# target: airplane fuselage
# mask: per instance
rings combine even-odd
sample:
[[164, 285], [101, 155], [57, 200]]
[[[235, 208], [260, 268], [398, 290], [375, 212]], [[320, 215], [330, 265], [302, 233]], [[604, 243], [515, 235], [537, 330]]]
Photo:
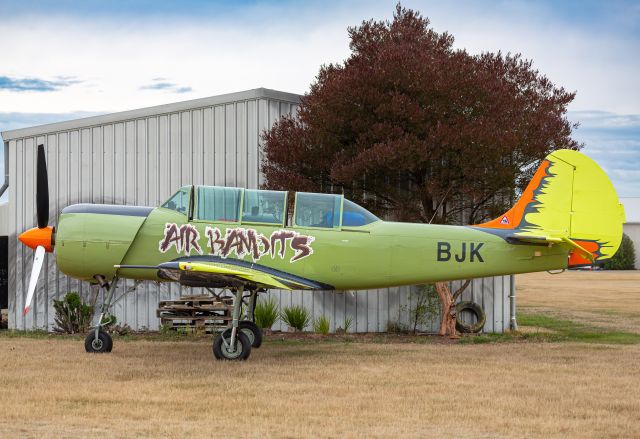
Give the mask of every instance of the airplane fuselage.
[[[61, 271], [70, 276], [94, 283], [96, 274], [111, 280], [116, 274], [116, 265], [155, 265], [189, 256], [214, 257], [226, 260], [239, 260], [309, 279], [328, 289], [353, 290], [385, 287], [565, 268], [567, 264], [567, 250], [559, 246], [531, 245], [514, 245], [496, 234], [481, 228], [377, 221], [358, 227], [325, 228], [188, 220], [186, 215], [169, 209], [120, 206], [77, 205], [66, 208], [60, 216], [56, 239], [56, 260]], [[158, 269], [120, 269], [117, 273], [119, 277], [160, 281]]]

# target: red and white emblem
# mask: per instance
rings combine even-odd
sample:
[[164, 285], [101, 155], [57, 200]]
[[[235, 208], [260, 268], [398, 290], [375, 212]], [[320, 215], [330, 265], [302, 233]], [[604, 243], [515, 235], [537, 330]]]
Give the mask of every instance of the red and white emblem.
[[507, 215], [503, 216], [500, 222], [500, 224], [504, 225], [508, 225], [509, 224], [509, 220], [507, 216], [505, 216]]

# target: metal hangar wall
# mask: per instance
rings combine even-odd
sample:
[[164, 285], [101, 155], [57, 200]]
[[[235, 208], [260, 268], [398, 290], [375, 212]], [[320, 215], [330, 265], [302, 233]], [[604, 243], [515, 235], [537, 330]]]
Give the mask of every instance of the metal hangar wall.
[[[263, 182], [259, 169], [262, 156], [260, 135], [283, 115], [297, 112], [300, 95], [260, 88], [247, 91], [5, 132], [2, 135], [8, 154], [9, 203], [0, 205], [1, 234], [8, 237], [8, 286], [9, 327], [17, 329], [53, 329], [54, 323], [53, 298], [60, 298], [70, 291], [76, 291], [87, 299], [98, 292], [95, 288], [64, 275], [57, 270], [53, 256], [48, 253], [34, 299], [33, 310], [25, 317], [22, 312], [34, 253], [16, 240], [21, 232], [35, 225], [35, 157], [37, 144], [45, 144], [49, 174], [51, 225], [55, 226], [58, 214], [66, 206], [81, 202], [157, 206], [184, 184], [224, 185], [257, 188]], [[410, 286], [353, 293], [297, 291], [270, 291], [282, 306], [297, 304], [305, 306], [316, 316], [324, 314], [330, 318], [332, 331], [343, 325], [346, 318], [352, 318], [351, 332], [385, 332], [389, 323], [408, 323], [412, 297]], [[156, 310], [158, 301], [193, 293], [191, 289], [172, 284], [157, 285], [145, 282], [113, 307], [119, 322], [128, 324], [135, 329], [158, 329]], [[486, 332], [501, 332], [509, 327], [510, 277], [506, 276], [475, 280], [462, 299], [473, 300], [483, 305], [487, 315]], [[130, 288], [133, 281], [121, 282], [120, 288]], [[278, 322], [273, 329], [286, 329]]]

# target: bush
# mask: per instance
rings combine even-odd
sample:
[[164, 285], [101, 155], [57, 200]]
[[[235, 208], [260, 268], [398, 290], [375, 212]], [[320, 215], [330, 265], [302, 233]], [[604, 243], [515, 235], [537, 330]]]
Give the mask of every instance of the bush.
[[330, 322], [329, 318], [323, 315], [314, 320], [313, 325], [313, 331], [319, 333], [324, 334], [328, 334], [330, 331]]
[[93, 307], [83, 303], [79, 295], [74, 292], [68, 292], [62, 300], [53, 300], [55, 312], [54, 320], [57, 326], [56, 330], [72, 334], [86, 332], [90, 326], [94, 311]]
[[288, 326], [296, 329], [297, 330], [301, 331], [310, 324], [311, 318], [308, 310], [301, 306], [285, 307], [281, 313], [280, 317]]
[[635, 269], [635, 252], [633, 242], [629, 236], [625, 234], [623, 234], [622, 242], [618, 250], [611, 259], [604, 263], [603, 268], [609, 270], [630, 270]]
[[344, 330], [345, 332], [349, 332], [353, 322], [353, 318], [351, 317], [345, 317], [344, 324]]
[[390, 333], [400, 334], [404, 334], [409, 332], [407, 326], [399, 322], [389, 320], [387, 324], [387, 332]]
[[271, 296], [268, 300], [258, 301], [255, 308], [255, 322], [260, 328], [265, 329], [270, 329], [275, 323], [279, 317], [278, 308], [278, 304], [275, 297]]
[[410, 322], [410, 328], [414, 334], [417, 333], [418, 327], [423, 327], [432, 325], [438, 318], [440, 314], [440, 301], [434, 285], [418, 285], [410, 290], [410, 303], [414, 306], [403, 305], [400, 307], [404, 312], [408, 311]]
[[337, 328], [336, 329], [336, 333], [339, 334], [348, 333], [351, 327], [353, 322], [353, 318], [351, 317], [347, 317], [345, 316], [343, 328], [342, 326]]

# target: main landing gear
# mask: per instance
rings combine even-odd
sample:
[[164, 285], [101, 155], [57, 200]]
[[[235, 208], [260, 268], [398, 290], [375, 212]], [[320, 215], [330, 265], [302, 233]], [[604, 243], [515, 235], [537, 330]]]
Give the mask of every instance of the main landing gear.
[[[244, 297], [244, 288], [232, 289], [233, 299], [232, 321], [230, 327], [226, 329], [215, 337], [213, 344], [213, 353], [215, 358], [219, 360], [245, 360], [249, 357], [252, 347], [257, 348], [262, 345], [262, 331], [255, 323], [255, 309], [258, 290], [250, 290], [248, 296]], [[114, 345], [111, 337], [103, 328], [103, 319], [113, 302], [114, 295], [119, 279], [115, 276], [110, 285], [103, 277], [96, 278], [102, 288], [106, 289], [105, 299], [95, 317], [95, 323], [85, 340], [85, 350], [90, 353], [110, 353]], [[247, 299], [245, 320], [240, 320], [242, 308], [245, 298]], [[134, 286], [122, 293], [115, 302], [137, 287], [139, 280]]]
[[252, 347], [257, 348], [262, 344], [262, 331], [254, 322], [254, 311], [258, 292], [255, 290], [250, 291], [247, 307], [247, 320], [240, 321], [240, 317], [243, 301], [243, 288], [232, 290], [233, 298], [233, 306], [231, 326], [215, 337], [213, 345], [213, 353], [215, 358], [219, 360], [245, 360], [249, 357]]

